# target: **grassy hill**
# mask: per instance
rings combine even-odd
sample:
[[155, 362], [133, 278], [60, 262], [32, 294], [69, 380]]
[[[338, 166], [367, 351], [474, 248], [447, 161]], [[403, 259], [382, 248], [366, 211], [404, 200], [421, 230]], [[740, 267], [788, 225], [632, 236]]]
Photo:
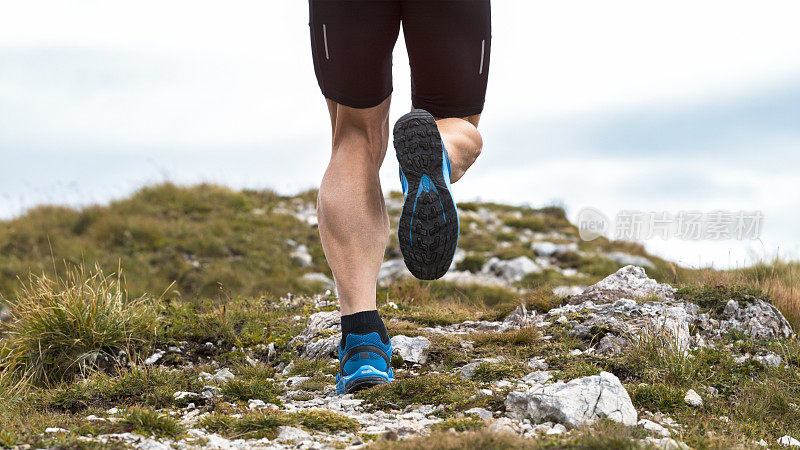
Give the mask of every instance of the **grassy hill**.
[[[337, 309], [336, 296], [324, 293], [329, 275], [315, 226], [315, 191], [284, 197], [268, 191], [236, 191], [213, 185], [186, 187], [165, 184], [142, 189], [129, 198], [80, 210], [51, 206], [38, 207], [16, 219], [0, 222], [0, 291], [11, 316], [0, 321], [0, 446], [129, 447], [132, 443], [98, 443], [85, 437], [129, 431], [169, 439], [186, 439], [188, 426], [231, 437], [275, 439], [280, 426], [292, 426], [327, 436], [340, 432], [368, 441], [377, 437], [359, 430], [359, 422], [345, 414], [315, 409], [254, 410], [248, 401], [258, 399], [281, 407], [285, 403], [327, 399], [337, 364], [324, 359], [306, 359], [293, 339], [305, 328], [309, 314]], [[472, 321], [500, 321], [521, 303], [542, 315], [567, 301], [560, 288], [591, 285], [634, 259], [645, 264], [648, 276], [679, 288], [680, 295], [715, 315], [733, 298], [748, 302], [757, 297], [771, 301], [797, 329], [800, 324], [800, 264], [777, 261], [735, 271], [689, 270], [648, 254], [637, 244], [600, 239], [584, 243], [559, 207], [531, 208], [488, 203], [462, 203], [458, 261], [451, 281], [425, 282], [400, 276], [382, 279], [377, 302], [392, 335], [424, 336], [431, 341], [430, 362], [421, 366], [397, 362], [399, 381], [388, 388], [361, 393], [366, 413], [381, 410], [397, 415], [421, 404], [449, 404], [431, 414], [443, 421], [431, 429], [452, 449], [474, 442], [501, 448], [531, 448], [531, 441], [485, 431], [482, 421], [463, 413], [474, 406], [501, 412], [508, 388], [498, 387], [498, 381], [517, 380], [532, 369], [525, 363], [533, 357], [547, 362], [554, 376], [567, 380], [610, 370], [622, 380], [642, 418], [668, 416], [683, 424], [676, 437], [698, 448], [724, 448], [764, 438], [772, 443], [786, 433], [799, 437], [800, 349], [796, 339], [757, 341], [732, 333], [713, 347], [676, 352], [658, 343], [609, 357], [586, 353], [606, 331], [595, 326], [586, 342], [568, 333], [575, 316], [543, 327], [496, 333], [449, 334], [433, 331]], [[536, 448], [633, 448], [647, 433], [603, 422], [596, 427], [536, 441]], [[503, 282], [485, 269], [494, 258], [505, 262], [523, 256], [542, 268]], [[720, 391], [701, 409], [690, 409], [681, 401], [685, 390], [711, 387]], [[787, 364], [773, 369], [758, 363], [737, 363], [736, 356], [779, 353]], [[472, 381], [460, 378], [455, 371], [476, 358], [482, 360]], [[425, 439], [397, 444], [382, 438], [377, 447], [425, 448]], [[236, 374], [235, 381], [208, 381], [206, 374], [225, 368]], [[398, 193], [387, 199], [394, 230], [401, 203]], [[385, 260], [399, 258], [396, 231], [392, 231]], [[194, 436], [191, 443], [202, 446], [205, 439]], [[474, 393], [489, 389], [493, 394], [482, 397]], [[52, 426], [65, 431], [45, 433]]]
[[[303, 219], [314, 213], [316, 194], [315, 190], [287, 197], [268, 191], [236, 191], [212, 184], [187, 187], [164, 184], [141, 189], [129, 198], [79, 210], [56, 206], [40, 206], [18, 218], [0, 223], [0, 297], [12, 298], [20, 286], [18, 278], [26, 279], [30, 273], [52, 276], [71, 265], [100, 266], [107, 274], [121, 270], [127, 292], [135, 297], [147, 294], [159, 296], [218, 299], [240, 296], [278, 296], [291, 292], [300, 296], [320, 292], [320, 284], [302, 278], [306, 273], [321, 273], [330, 277], [316, 229]], [[624, 265], [605, 256], [617, 253], [645, 257], [653, 264], [645, 270], [655, 279], [675, 285], [701, 283], [754, 284], [767, 291], [784, 314], [795, 323], [800, 320], [798, 264], [775, 262], [733, 271], [689, 270], [648, 254], [640, 244], [599, 239], [587, 243], [578, 239], [577, 228], [566, 219], [563, 209], [555, 207], [537, 209], [489, 203], [462, 203], [459, 247], [466, 255], [457, 268], [477, 272], [489, 258], [511, 259], [519, 256], [536, 257], [531, 241], [576, 242], [577, 248], [555, 254], [555, 269], [574, 269], [575, 275], [565, 276], [563, 271], [546, 269], [510, 286], [529, 292], [541, 292], [558, 285], [590, 285]], [[401, 295], [410, 290], [432, 291], [434, 297], [483, 298], [488, 295], [495, 302], [520, 296], [517, 290], [456, 286], [446, 282], [429, 283], [410, 280], [382, 291], [381, 297]], [[396, 234], [400, 195], [394, 192], [388, 202], [393, 229], [385, 259], [400, 257]], [[305, 267], [289, 256], [297, 245], [305, 246], [312, 262]]]

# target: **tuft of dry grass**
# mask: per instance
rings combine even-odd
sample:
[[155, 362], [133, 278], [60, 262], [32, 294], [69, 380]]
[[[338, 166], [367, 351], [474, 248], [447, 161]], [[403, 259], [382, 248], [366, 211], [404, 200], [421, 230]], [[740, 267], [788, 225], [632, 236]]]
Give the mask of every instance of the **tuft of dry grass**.
[[684, 282], [688, 284], [699, 284], [707, 286], [721, 286], [742, 285], [760, 289], [787, 319], [795, 330], [800, 329], [800, 262], [775, 261], [760, 263], [747, 268], [719, 271], [711, 269], [704, 269], [696, 271]]
[[130, 299], [120, 285], [120, 275], [105, 275], [99, 267], [91, 271], [81, 266], [67, 269], [63, 277], [31, 276], [21, 289], [17, 297], [10, 302], [10, 320], [4, 327], [5, 334], [0, 353], [3, 357], [0, 363], [0, 369], [10, 371], [37, 384], [51, 385], [98, 368], [112, 365], [135, 355], [137, 349], [152, 339], [157, 317], [144, 298]]

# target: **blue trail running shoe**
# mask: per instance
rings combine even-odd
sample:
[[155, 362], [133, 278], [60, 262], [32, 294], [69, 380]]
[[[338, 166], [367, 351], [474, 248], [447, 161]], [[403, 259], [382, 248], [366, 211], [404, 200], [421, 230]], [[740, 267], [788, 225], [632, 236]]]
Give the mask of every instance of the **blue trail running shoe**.
[[432, 280], [442, 277], [450, 267], [457, 245], [459, 230], [459, 221], [456, 206], [451, 195], [450, 178], [450, 162], [435, 121], [431, 114], [421, 109], [415, 109], [400, 118], [394, 126], [394, 144], [400, 168], [400, 175], [404, 196], [404, 204], [399, 223], [398, 234], [399, 243], [406, 265], [412, 274], [419, 279]]
[[390, 365], [392, 350], [391, 343], [385, 344], [381, 341], [380, 335], [375, 331], [364, 335], [348, 334], [344, 348], [340, 345], [338, 349], [339, 353], [340, 369], [336, 377], [336, 388], [338, 394], [351, 393], [371, 386], [389, 383], [395, 379]]

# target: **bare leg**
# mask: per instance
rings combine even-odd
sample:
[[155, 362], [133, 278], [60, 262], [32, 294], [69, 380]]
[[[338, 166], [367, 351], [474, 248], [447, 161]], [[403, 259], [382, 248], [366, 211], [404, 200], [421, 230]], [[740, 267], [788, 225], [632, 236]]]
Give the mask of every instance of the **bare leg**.
[[332, 124], [332, 155], [320, 186], [317, 205], [320, 237], [326, 258], [334, 276], [343, 315], [376, 309], [376, 279], [388, 241], [389, 222], [379, 178], [379, 170], [387, 149], [389, 130], [388, 118], [390, 97], [377, 106], [364, 109], [355, 109], [327, 100]]
[[463, 118], [453, 118], [437, 119], [437, 125], [441, 136], [447, 150], [451, 165], [451, 175], [450, 180], [453, 184], [460, 179], [466, 171], [474, 162], [480, 154], [483, 142], [480, 134], [476, 128], [480, 119], [480, 114]]

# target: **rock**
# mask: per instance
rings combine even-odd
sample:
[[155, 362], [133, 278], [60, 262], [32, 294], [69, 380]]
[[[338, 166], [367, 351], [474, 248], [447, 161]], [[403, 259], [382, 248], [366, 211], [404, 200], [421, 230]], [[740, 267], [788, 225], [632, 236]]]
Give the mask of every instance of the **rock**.
[[691, 448], [689, 446], [682, 442], [675, 441], [674, 439], [668, 437], [656, 438], [651, 437], [647, 436], [643, 441], [648, 445], [660, 450], [688, 450]]
[[567, 432], [567, 430], [565, 426], [559, 423], [553, 425], [550, 429], [545, 432], [546, 435], [558, 435], [563, 434]]
[[299, 345], [303, 346], [302, 355], [312, 359], [336, 356], [336, 347], [339, 343], [341, 339], [340, 332], [341, 315], [339, 311], [326, 311], [314, 313], [310, 316], [305, 329], [289, 342], [290, 348]]
[[211, 399], [221, 395], [220, 393], [221, 391], [219, 387], [215, 386], [204, 386], [200, 392], [200, 396], [206, 399]]
[[384, 262], [380, 267], [377, 279], [377, 284], [383, 286], [402, 279], [411, 277], [413, 276], [407, 268], [403, 259], [401, 257]]
[[537, 372], [532, 372], [521, 379], [526, 382], [530, 382], [540, 384], [544, 383], [550, 380], [553, 376], [547, 371], [535, 371]]
[[467, 380], [471, 379], [474, 374], [475, 369], [482, 363], [478, 362], [472, 362], [463, 366], [458, 370], [459, 376], [463, 379], [467, 379]]
[[535, 357], [526, 362], [526, 364], [530, 369], [547, 370], [550, 366], [545, 362], [545, 358], [541, 357]]
[[198, 397], [199, 395], [198, 393], [192, 392], [183, 391], [179, 391], [174, 393], [173, 392], [173, 396], [174, 400], [182, 400], [184, 399]]
[[547, 241], [542, 241], [540, 242], [532, 242], [530, 247], [538, 256], [552, 256], [556, 254], [560, 254], [579, 251], [577, 243], [557, 244]]
[[737, 329], [748, 332], [753, 339], [789, 338], [794, 336], [795, 334], [790, 325], [783, 315], [771, 304], [758, 298], [754, 303], [750, 304], [745, 308], [740, 308], [733, 319], [721, 323], [722, 328], [730, 328]]
[[199, 378], [204, 381], [208, 381], [220, 383], [224, 383], [231, 380], [235, 378], [235, 376], [230, 370], [226, 368], [222, 368], [217, 370], [213, 375], [202, 371], [199, 375]]
[[341, 340], [341, 334], [336, 334], [326, 338], [314, 340], [306, 345], [304, 353], [307, 358], [312, 359], [320, 359], [329, 357], [333, 357], [337, 355], [337, 348], [340, 344]]
[[55, 427], [50, 427], [45, 429], [45, 433], [65, 433], [70, 431], [68, 430], [63, 428]]
[[697, 407], [702, 406], [703, 402], [702, 398], [701, 398], [697, 392], [692, 389], [689, 389], [686, 394], [684, 398], [685, 403], [690, 406]]
[[500, 434], [511, 434], [515, 435], [516, 431], [513, 425], [513, 422], [508, 418], [502, 417], [504, 418], [499, 418], [492, 421], [488, 424], [487, 429], [490, 432]]
[[602, 355], [616, 355], [622, 353], [622, 346], [619, 341], [623, 338], [616, 338], [606, 334], [600, 341], [595, 348], [595, 352]]
[[326, 289], [333, 290], [335, 289], [335, 285], [334, 281], [324, 274], [316, 272], [307, 273], [302, 276], [302, 279], [308, 282], [315, 283], [319, 283], [323, 285]]
[[165, 351], [161, 350], [157, 350], [156, 352], [146, 359], [145, 358], [144, 364], [147, 365], [152, 365], [159, 361], [166, 353]]
[[690, 341], [690, 334], [689, 327], [690, 317], [685, 308], [680, 306], [669, 306], [664, 309], [662, 313], [651, 318], [650, 323], [650, 328], [656, 332], [664, 332], [670, 344], [674, 343], [678, 350], [687, 351]]
[[311, 439], [311, 435], [309, 433], [302, 429], [290, 426], [279, 426], [277, 430], [278, 434], [276, 440], [280, 442], [288, 442], [299, 443]]
[[465, 411], [465, 414], [471, 414], [475, 415], [485, 421], [491, 420], [493, 416], [491, 411], [489, 411], [483, 408], [475, 407]]
[[505, 318], [502, 325], [503, 327], [503, 331], [531, 326], [534, 322], [535, 312], [528, 312], [524, 304], [522, 304]]
[[506, 280], [488, 273], [474, 273], [467, 271], [449, 270], [441, 279], [442, 281], [446, 281], [462, 285], [476, 285], [509, 287]]
[[654, 296], [663, 301], [674, 298], [674, 289], [667, 284], [660, 284], [647, 276], [643, 268], [636, 266], [631, 265], [620, 268], [618, 271], [586, 289], [582, 294], [570, 298], [570, 304], [577, 304], [589, 300], [595, 303], [612, 303], [620, 299], [634, 299]]
[[569, 297], [579, 295], [583, 293], [587, 288], [584, 286], [556, 286], [552, 291], [553, 295], [560, 297]]
[[517, 282], [522, 280], [524, 276], [530, 273], [538, 273], [543, 269], [527, 256], [520, 256], [510, 260], [502, 260], [494, 256], [488, 260], [482, 269], [482, 273], [492, 274], [504, 279], [509, 282]]
[[313, 265], [313, 261], [312, 256], [308, 252], [308, 248], [304, 245], [300, 245], [289, 255], [299, 266], [304, 268], [309, 267]]
[[670, 436], [671, 432], [666, 428], [657, 423], [654, 422], [647, 419], [640, 419], [637, 424], [637, 426], [646, 430], [652, 433], [657, 434], [664, 437]]
[[524, 392], [516, 391], [510, 392], [505, 402], [506, 409], [513, 415], [519, 417], [530, 416], [532, 420], [538, 421], [548, 419], [573, 428], [593, 423], [601, 419], [609, 419], [631, 426], [636, 425], [637, 413], [631, 402], [629, 395], [616, 376], [608, 372], [600, 372], [602, 374], [575, 379], [567, 383], [560, 382], [547, 385], [536, 385]]
[[800, 447], [800, 441], [790, 436], [786, 435], [784, 435], [777, 441], [778, 445], [784, 446], [787, 447]]
[[782, 363], [782, 358], [774, 353], [770, 353], [766, 355], [758, 355], [753, 357], [752, 359], [760, 363], [765, 366], [772, 367], [779, 367]]
[[431, 343], [426, 337], [416, 337], [412, 338], [402, 335], [396, 335], [391, 338], [391, 342], [393, 353], [402, 357], [404, 361], [414, 363], [423, 364], [427, 361], [428, 351]]
[[286, 386], [289, 388], [293, 388], [297, 386], [310, 378], [311, 377], [305, 376], [295, 376], [291, 377], [288, 377], [285, 382]]
[[602, 255], [605, 257], [617, 263], [625, 266], [630, 265], [643, 267], [650, 268], [655, 268], [654, 264], [647, 258], [642, 256], [632, 255], [627, 253], [621, 252], [612, 252]]
[[424, 426], [421, 422], [417, 420], [401, 419], [398, 423], [396, 432], [399, 437], [404, 438], [421, 434], [424, 430]]
[[249, 399], [248, 402], [248, 409], [253, 410], [266, 408], [266, 404], [263, 400], [257, 399]]
[[738, 302], [732, 299], [730, 299], [727, 303], [722, 313], [728, 316], [734, 316], [739, 309], [739, 307]]

